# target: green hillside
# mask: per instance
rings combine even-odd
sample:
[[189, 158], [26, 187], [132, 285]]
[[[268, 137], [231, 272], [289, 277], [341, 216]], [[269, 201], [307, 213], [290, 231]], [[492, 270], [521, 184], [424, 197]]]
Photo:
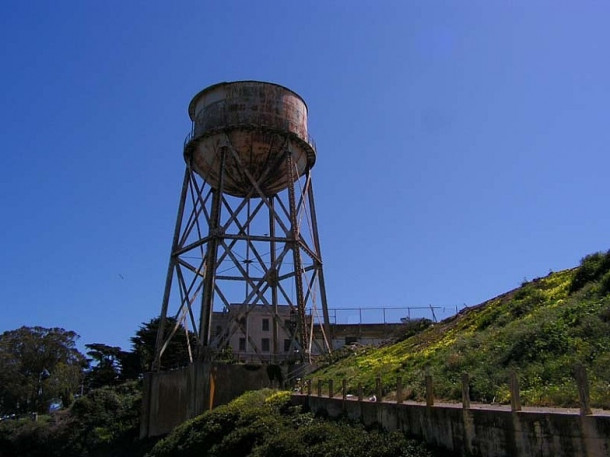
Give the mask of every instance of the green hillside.
[[473, 401], [509, 403], [508, 381], [510, 370], [516, 370], [520, 381], [522, 401], [525, 405], [554, 406], [576, 406], [578, 397], [573, 375], [575, 364], [584, 364], [588, 373], [593, 407], [610, 408], [610, 251], [586, 256], [579, 267], [550, 274], [526, 283], [519, 288], [474, 307], [465, 309], [454, 317], [433, 325], [399, 342], [380, 348], [355, 348], [351, 351], [344, 351], [344, 358], [311, 374], [310, 379], [334, 380], [336, 385], [345, 377], [350, 393], [356, 394], [358, 382], [363, 384], [365, 394], [373, 394], [376, 376], [382, 376], [385, 397], [392, 397], [397, 377], [402, 377], [406, 399], [423, 400], [425, 391], [424, 380], [426, 368], [433, 377], [435, 394], [438, 399], [461, 401], [461, 375], [465, 372], [471, 375], [471, 397]]

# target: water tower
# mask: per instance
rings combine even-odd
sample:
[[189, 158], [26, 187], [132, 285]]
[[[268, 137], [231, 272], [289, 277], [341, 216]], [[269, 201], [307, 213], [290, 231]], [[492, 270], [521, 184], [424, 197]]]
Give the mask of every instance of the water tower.
[[[193, 125], [184, 145], [185, 171], [161, 311], [154, 366], [159, 369], [164, 351], [175, 332], [188, 330], [187, 337], [191, 359], [212, 361], [237, 334], [252, 353], [268, 361], [281, 360], [288, 350], [293, 358], [308, 361], [313, 354], [329, 351], [330, 329], [315, 208], [311, 171], [316, 159], [316, 148], [308, 132], [307, 105], [298, 94], [277, 84], [254, 81], [240, 81], [216, 84], [201, 91], [191, 100], [188, 111]], [[246, 329], [248, 316], [256, 311], [267, 316], [269, 338], [261, 343], [253, 329]], [[167, 328], [167, 317], [175, 317], [177, 324], [171, 329]]]

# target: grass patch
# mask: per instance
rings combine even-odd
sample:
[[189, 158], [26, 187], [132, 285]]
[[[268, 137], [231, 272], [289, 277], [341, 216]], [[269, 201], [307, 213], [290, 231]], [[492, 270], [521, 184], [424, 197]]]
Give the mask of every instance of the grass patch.
[[551, 273], [546, 277], [523, 283], [521, 287], [478, 306], [464, 310], [459, 315], [428, 327], [390, 346], [365, 350], [346, 356], [332, 365], [323, 368], [310, 375], [311, 379], [334, 380], [337, 386], [345, 377], [350, 394], [356, 394], [359, 382], [363, 385], [365, 396], [372, 395], [375, 389], [375, 377], [381, 376], [387, 395], [392, 396], [397, 376], [401, 376], [407, 398], [423, 401], [425, 397], [424, 376], [427, 369], [433, 375], [435, 394], [440, 400], [461, 401], [461, 373], [469, 373], [471, 378], [471, 397], [473, 401], [509, 403], [508, 382], [510, 371], [515, 370], [519, 374], [523, 404], [528, 405], [553, 406], [578, 406], [578, 395], [572, 373], [576, 364], [583, 364], [589, 373], [593, 407], [610, 408], [610, 346], [610, 251], [585, 257], [578, 268]]

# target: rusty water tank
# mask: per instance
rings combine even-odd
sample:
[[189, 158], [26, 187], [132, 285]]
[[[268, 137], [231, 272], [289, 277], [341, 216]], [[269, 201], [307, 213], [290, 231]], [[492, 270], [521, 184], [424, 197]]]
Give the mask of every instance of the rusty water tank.
[[[273, 83], [254, 81], [222, 82], [206, 88], [197, 94], [190, 103], [188, 111], [193, 124], [192, 130], [185, 143], [184, 156], [186, 162], [212, 187], [218, 188], [222, 148], [232, 149], [225, 156], [223, 192], [238, 197], [246, 197], [253, 187], [247, 176], [248, 172], [259, 184], [261, 190], [267, 196], [274, 195], [288, 186], [289, 176], [284, 155], [286, 150], [290, 150], [294, 166], [292, 176], [294, 181], [315, 164], [315, 146], [308, 133], [307, 122], [307, 106], [299, 95], [285, 87]], [[260, 196], [255, 192], [254, 197]]]

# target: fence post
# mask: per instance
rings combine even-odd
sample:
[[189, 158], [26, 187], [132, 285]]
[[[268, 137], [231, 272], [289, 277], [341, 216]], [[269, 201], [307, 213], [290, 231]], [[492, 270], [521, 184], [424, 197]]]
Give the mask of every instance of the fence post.
[[511, 411], [515, 412], [516, 411], [521, 411], [520, 393], [519, 382], [516, 371], [512, 370], [510, 373], [510, 381], [509, 385], [511, 401]]
[[322, 380], [318, 380], [317, 392], [317, 396], [320, 397], [322, 396]]
[[361, 402], [363, 401], [363, 388], [362, 383], [358, 383], [358, 401]]
[[402, 379], [401, 377], [397, 377], [396, 382], [396, 402], [399, 404], [403, 403], [403, 392]]
[[425, 380], [426, 390], [426, 407], [430, 407], [434, 405], [434, 401], [433, 384], [432, 377], [430, 374], [429, 368], [426, 368]]
[[347, 395], [347, 382], [345, 378], [343, 379], [342, 380], [342, 398], [344, 402], [345, 402]]
[[575, 368], [575, 377], [577, 384], [579, 396], [580, 404], [580, 414], [583, 416], [592, 414], [592, 411], [590, 405], [589, 387], [587, 374], [584, 365], [578, 364]]
[[470, 381], [468, 373], [463, 373], [462, 376], [462, 401], [463, 409], [469, 409], [470, 407], [470, 398], [469, 381]]
[[307, 382], [307, 396], [311, 396], [312, 392], [312, 381], [313, 380], [309, 379], [305, 382]]
[[305, 380], [301, 379], [299, 381], [299, 392], [302, 396], [304, 393], [304, 381]]
[[379, 374], [376, 378], [376, 402], [381, 402], [382, 400], [382, 384], [381, 377]]
[[328, 382], [329, 392], [328, 396], [329, 398], [333, 398], [334, 396], [334, 384], [333, 379], [330, 379]]

